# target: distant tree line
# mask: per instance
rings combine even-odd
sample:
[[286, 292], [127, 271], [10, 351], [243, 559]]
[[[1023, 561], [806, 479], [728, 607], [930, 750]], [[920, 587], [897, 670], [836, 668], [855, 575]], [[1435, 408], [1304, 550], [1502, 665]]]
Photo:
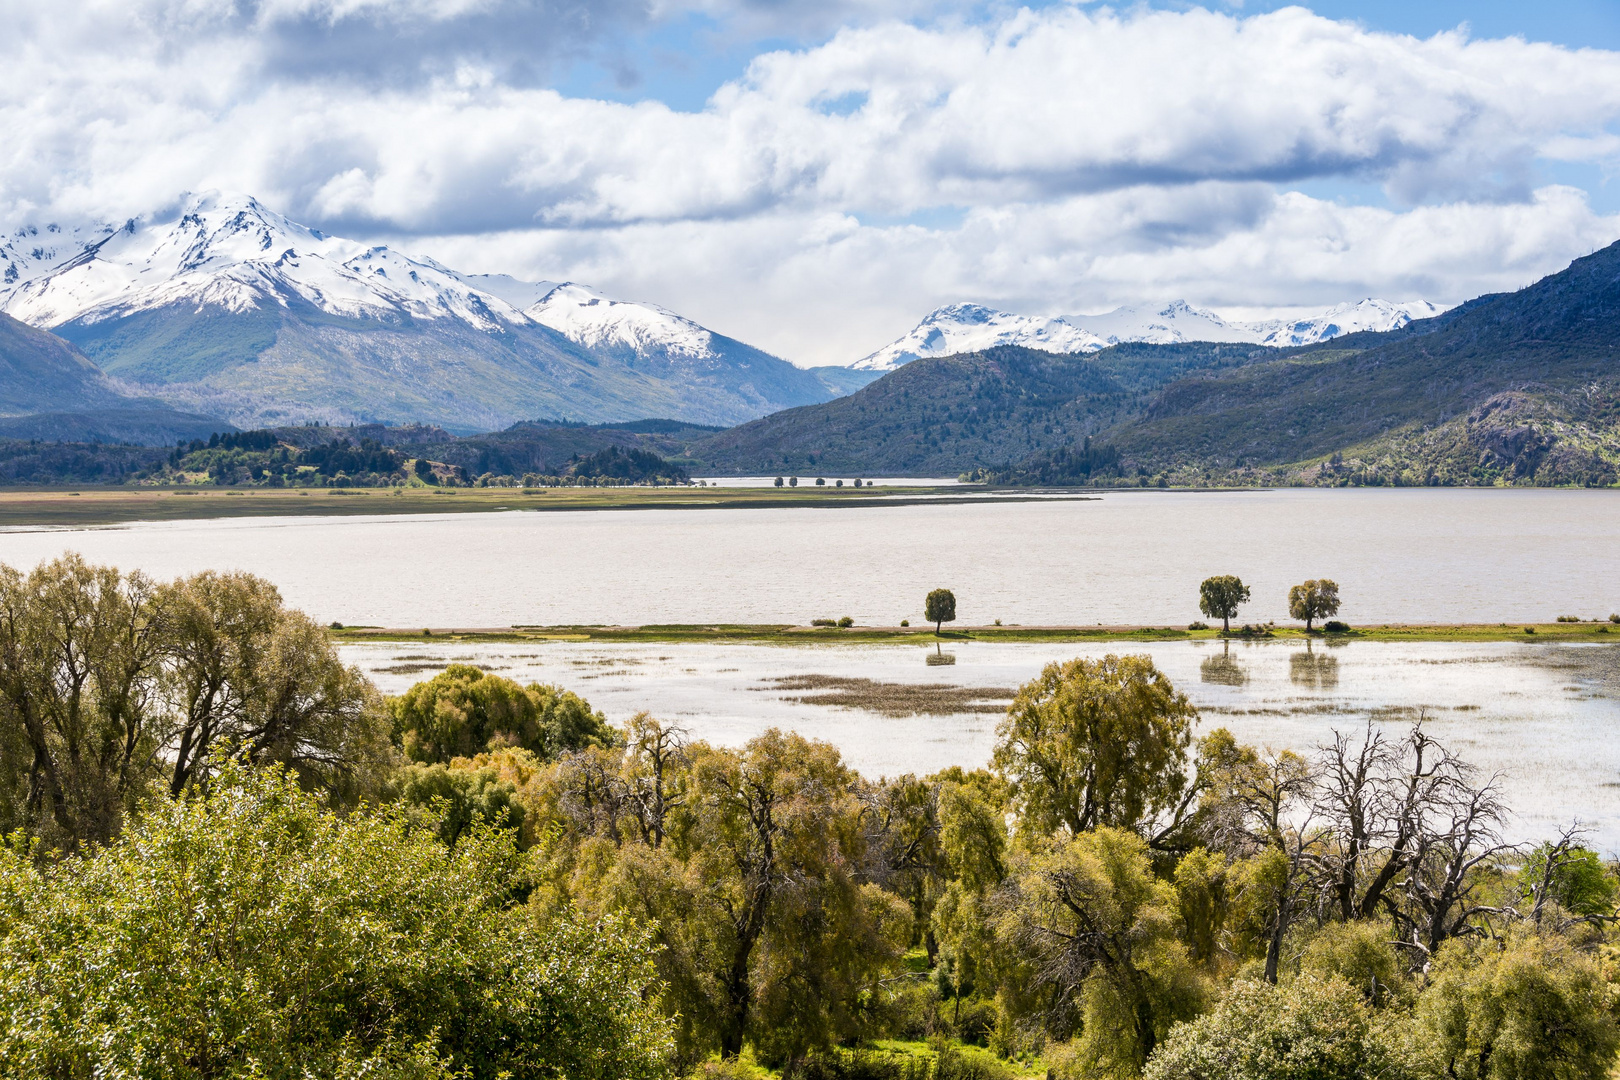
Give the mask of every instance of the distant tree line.
[[[396, 444], [382, 442], [369, 428], [359, 436], [344, 435], [339, 429], [282, 429], [221, 433], [163, 448], [0, 440], [0, 483], [49, 485], [72, 484], [200, 484], [242, 487], [379, 487], [418, 483], [434, 486], [544, 486], [687, 483], [688, 471], [647, 449], [611, 446], [583, 455], [574, 452], [551, 470], [531, 448], [527, 453], [515, 445], [488, 445], [465, 451], [453, 440], [445, 444], [409, 440]], [[307, 432], [323, 433], [326, 437], [309, 440]]]

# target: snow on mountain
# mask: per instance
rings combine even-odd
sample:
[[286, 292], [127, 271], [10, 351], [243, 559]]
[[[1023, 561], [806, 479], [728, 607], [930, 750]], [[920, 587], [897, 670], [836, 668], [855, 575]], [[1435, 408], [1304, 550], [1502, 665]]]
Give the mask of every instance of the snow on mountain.
[[940, 308], [928, 315], [907, 335], [850, 365], [859, 370], [892, 370], [914, 359], [977, 351], [1000, 345], [1016, 345], [1057, 353], [1091, 352], [1106, 347], [1107, 343], [1096, 335], [1063, 319], [1033, 317], [1013, 314], [974, 304], [956, 304]]
[[954, 304], [934, 310], [907, 335], [850, 365], [853, 369], [889, 371], [915, 359], [976, 351], [1000, 345], [1014, 345], [1056, 353], [1089, 353], [1123, 342], [1170, 344], [1195, 341], [1252, 343], [1280, 347], [1312, 344], [1356, 331], [1393, 331], [1415, 320], [1433, 317], [1446, 309], [1425, 301], [1398, 303], [1370, 299], [1338, 305], [1321, 314], [1299, 319], [1277, 319], [1251, 323], [1226, 321], [1214, 312], [1195, 308], [1180, 299], [1160, 307], [1121, 307], [1103, 314], [1054, 317], [1023, 316], [974, 304]]
[[1366, 299], [1358, 302], [1340, 304], [1317, 316], [1299, 320], [1277, 320], [1253, 325], [1267, 330], [1260, 343], [1275, 346], [1295, 346], [1313, 344], [1346, 334], [1365, 331], [1384, 332], [1399, 329], [1413, 321], [1431, 318], [1440, 314], [1446, 309], [1426, 301], [1412, 301], [1398, 304], [1376, 299]]
[[643, 357], [657, 352], [700, 360], [716, 356], [713, 333], [692, 321], [655, 305], [613, 300], [582, 285], [570, 282], [557, 285], [522, 312], [525, 316], [560, 333], [589, 350], [628, 350]]
[[[446, 269], [389, 250], [323, 234], [270, 211], [250, 197], [209, 194], [189, 197], [175, 219], [155, 221], [131, 220], [121, 227], [69, 238], [54, 247], [69, 258], [46, 265], [43, 258], [19, 265], [12, 250], [8, 267], [19, 268], [18, 280], [0, 290], [0, 310], [35, 326], [52, 327], [75, 320], [89, 324], [177, 304], [239, 313], [270, 304], [286, 305], [298, 298], [327, 313], [356, 318], [456, 319], [486, 330], [527, 321], [506, 301], [471, 288]], [[9, 247], [25, 248], [28, 242], [19, 233]]]
[[690, 320], [655, 305], [614, 300], [577, 283], [528, 282], [503, 275], [462, 275], [433, 261], [324, 234], [293, 222], [246, 196], [191, 196], [173, 219], [78, 229], [32, 226], [16, 231], [0, 248], [0, 310], [33, 325], [49, 328], [75, 320], [90, 324], [176, 304], [241, 313], [270, 303], [285, 306], [297, 297], [330, 314], [356, 318], [455, 319], [484, 331], [534, 324], [546, 326], [589, 350], [610, 349], [702, 360], [717, 358], [715, 335]]

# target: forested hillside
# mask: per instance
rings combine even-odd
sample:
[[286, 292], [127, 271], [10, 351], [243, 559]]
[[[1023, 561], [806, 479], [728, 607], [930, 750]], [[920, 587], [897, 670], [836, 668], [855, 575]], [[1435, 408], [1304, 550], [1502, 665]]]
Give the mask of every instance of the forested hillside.
[[688, 453], [705, 468], [723, 472], [815, 471], [912, 475], [954, 475], [981, 465], [1018, 460], [1042, 448], [1075, 444], [1141, 411], [1157, 388], [1189, 372], [1220, 370], [1249, 364], [1271, 352], [1255, 345], [1122, 345], [1091, 356], [1056, 354], [1009, 345], [966, 355], [913, 361], [852, 395], [823, 404], [787, 410], [692, 443]]

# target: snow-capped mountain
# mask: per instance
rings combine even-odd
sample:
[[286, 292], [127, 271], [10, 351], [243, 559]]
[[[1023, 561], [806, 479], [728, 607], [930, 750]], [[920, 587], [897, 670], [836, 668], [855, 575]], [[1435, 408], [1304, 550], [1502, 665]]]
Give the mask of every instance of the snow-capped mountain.
[[975, 304], [956, 304], [940, 308], [929, 314], [907, 335], [851, 365], [855, 369], [883, 371], [892, 370], [914, 359], [977, 351], [999, 345], [1018, 345], [1058, 353], [1091, 352], [1105, 347], [1109, 342], [1060, 318], [1046, 318], [1018, 315]]
[[1281, 347], [1312, 344], [1351, 332], [1396, 330], [1414, 320], [1432, 317], [1445, 309], [1424, 301], [1399, 303], [1371, 299], [1341, 305], [1304, 319], [1228, 322], [1215, 313], [1193, 307], [1180, 300], [1158, 307], [1122, 307], [1102, 314], [1041, 317], [1014, 314], [975, 304], [953, 304], [931, 312], [907, 335], [850, 365], [856, 369], [890, 371], [913, 359], [976, 351], [999, 345], [1014, 345], [1056, 353], [1091, 353], [1124, 342], [1171, 344], [1194, 341], [1241, 342]]
[[172, 215], [108, 227], [23, 226], [0, 243], [0, 312], [68, 338], [111, 374], [194, 407], [213, 407], [243, 424], [294, 419], [431, 421], [455, 428], [479, 428], [546, 416], [603, 421], [658, 416], [726, 424], [837, 396], [831, 381], [653, 305], [613, 300], [581, 285], [458, 273], [432, 260], [325, 234], [295, 222], [246, 196], [189, 196]]

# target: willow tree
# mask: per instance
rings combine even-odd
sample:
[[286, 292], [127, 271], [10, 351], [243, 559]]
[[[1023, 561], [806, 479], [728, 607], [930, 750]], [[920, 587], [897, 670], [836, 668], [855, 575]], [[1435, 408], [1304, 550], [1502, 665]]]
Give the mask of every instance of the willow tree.
[[1077, 659], [1048, 665], [1037, 678], [1020, 689], [998, 728], [992, 766], [1013, 785], [1015, 806], [1024, 832], [1043, 835], [1062, 828], [1075, 835], [1105, 825], [1137, 830], [1162, 813], [1183, 807], [1188, 790], [1187, 755], [1196, 710], [1147, 657], [1110, 655], [1098, 660]]

